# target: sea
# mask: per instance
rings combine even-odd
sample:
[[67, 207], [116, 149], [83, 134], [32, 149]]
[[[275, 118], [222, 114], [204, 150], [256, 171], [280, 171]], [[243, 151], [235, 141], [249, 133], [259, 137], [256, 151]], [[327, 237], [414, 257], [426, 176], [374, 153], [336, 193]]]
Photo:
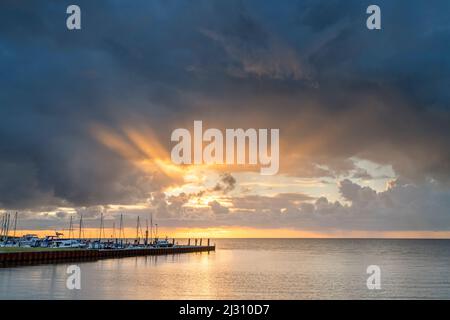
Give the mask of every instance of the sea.
[[[191, 253], [161, 256], [134, 257], [85, 262], [0, 268], [0, 299], [178, 299], [182, 300], [201, 299], [450, 299], [450, 240], [376, 239], [214, 239], [216, 252]], [[80, 288], [67, 285], [75, 264], [78, 271]]]

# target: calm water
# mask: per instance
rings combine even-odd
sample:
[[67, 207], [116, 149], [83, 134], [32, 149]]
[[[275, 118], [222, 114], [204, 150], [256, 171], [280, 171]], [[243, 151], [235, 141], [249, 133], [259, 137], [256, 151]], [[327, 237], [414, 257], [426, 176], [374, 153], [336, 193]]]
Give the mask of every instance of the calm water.
[[[79, 263], [81, 270], [81, 290], [67, 290], [66, 285], [66, 269], [69, 264], [46, 265], [0, 269], [0, 299], [334, 299], [439, 298], [450, 299], [450, 240], [370, 240], [262, 239], [216, 239], [217, 251], [213, 253], [199, 253], [168, 256], [128, 258]], [[381, 269], [381, 290], [368, 290], [366, 286], [366, 269], [368, 265], [378, 265]]]

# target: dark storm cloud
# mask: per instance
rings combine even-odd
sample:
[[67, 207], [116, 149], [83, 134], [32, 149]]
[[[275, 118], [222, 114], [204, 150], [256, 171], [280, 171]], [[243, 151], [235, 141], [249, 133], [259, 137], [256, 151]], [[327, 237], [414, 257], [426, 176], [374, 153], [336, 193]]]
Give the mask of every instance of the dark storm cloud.
[[227, 193], [235, 189], [236, 181], [236, 180], [231, 174], [227, 173], [224, 173], [220, 175], [220, 180], [215, 186], [212, 191], [222, 191], [223, 193]]
[[99, 123], [114, 127], [140, 119], [153, 128], [161, 142], [168, 148], [170, 131], [195, 119], [207, 120], [217, 127], [276, 127], [281, 129], [281, 168], [283, 172], [300, 176], [338, 176], [356, 169], [348, 158], [356, 156], [382, 164], [392, 164], [397, 174], [419, 180], [427, 177], [448, 182], [450, 170], [450, 121], [449, 117], [450, 51], [449, 3], [445, 0], [433, 2], [432, 6], [422, 1], [377, 1], [382, 9], [382, 31], [368, 31], [365, 26], [367, 1], [286, 1], [281, 3], [254, 1], [151, 1], [77, 1], [82, 10], [82, 30], [71, 32], [65, 28], [66, 8], [72, 1], [1, 1], [0, 13], [0, 205], [10, 208], [61, 205], [87, 206], [114, 203], [131, 203], [147, 198], [151, 192], [159, 190], [162, 183], [150, 174], [144, 174], [94, 140], [89, 131], [90, 124]]

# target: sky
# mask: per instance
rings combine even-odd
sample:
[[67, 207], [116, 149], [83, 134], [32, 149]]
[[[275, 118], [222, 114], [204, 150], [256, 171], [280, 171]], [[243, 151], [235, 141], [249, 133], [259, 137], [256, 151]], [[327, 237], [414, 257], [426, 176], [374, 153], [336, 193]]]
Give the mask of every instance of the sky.
[[[151, 215], [163, 233], [173, 236], [244, 237], [450, 237], [450, 21], [450, 3], [446, 0], [435, 0], [432, 6], [423, 1], [308, 0], [288, 1], [203, 0], [70, 1], [21, 1], [3, 0], [0, 9], [0, 212], [18, 212], [20, 232], [48, 233], [68, 229], [70, 217], [77, 223], [82, 214], [87, 234], [96, 234], [102, 214], [108, 229], [123, 215], [129, 235], [133, 234], [138, 215], [144, 225]], [[253, 166], [180, 166], [170, 162], [171, 132], [179, 127], [192, 130], [194, 120], [202, 120], [204, 128], [278, 128], [280, 132], [280, 169], [277, 175], [263, 176]], [[66, 29], [66, 6], [77, 3], [81, 9], [81, 30]], [[375, 2], [381, 8], [382, 30], [368, 30], [366, 8]]]

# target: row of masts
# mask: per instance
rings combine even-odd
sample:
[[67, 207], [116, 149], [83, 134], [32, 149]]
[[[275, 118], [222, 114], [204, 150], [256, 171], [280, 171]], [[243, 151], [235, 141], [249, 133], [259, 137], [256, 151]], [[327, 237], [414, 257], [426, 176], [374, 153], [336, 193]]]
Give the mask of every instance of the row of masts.
[[[80, 239], [84, 238], [83, 218], [83, 217], [84, 216], [80, 215], [79, 227], [78, 232], [78, 238]], [[71, 217], [70, 215], [69, 233], [68, 237], [71, 239], [75, 238], [75, 233], [74, 228], [72, 215]]]
[[[139, 243], [141, 239], [144, 239], [146, 245], [148, 244], [148, 240], [158, 239], [158, 224], [153, 224], [153, 219], [151, 214], [150, 217], [150, 225], [148, 219], [146, 219], [146, 228], [144, 233], [141, 224], [140, 216], [137, 217], [136, 230], [136, 241]], [[16, 211], [11, 219], [11, 213], [4, 213], [0, 219], [0, 239], [7, 238], [9, 237], [12, 229], [12, 237], [15, 238], [17, 230], [18, 213]], [[124, 239], [125, 237], [123, 214], [120, 215], [118, 234], [116, 236], [116, 224], [113, 220], [111, 239]], [[106, 238], [104, 218], [103, 212], [101, 213], [100, 222], [99, 235], [98, 239], [101, 241]], [[73, 216], [70, 216], [68, 235], [68, 239], [76, 239], [74, 220], [73, 222]], [[83, 216], [81, 213], [78, 228], [78, 239], [85, 239]]]
[[13, 235], [11, 236], [15, 237], [16, 236], [17, 224], [17, 218], [18, 214], [16, 211], [12, 222], [11, 224], [11, 213], [4, 213], [1, 218], [0, 221], [1, 226], [0, 233], [0, 239], [5, 238], [7, 239], [11, 230], [11, 226], [13, 229]]
[[[158, 238], [158, 224], [153, 224], [153, 219], [151, 214], [150, 216], [150, 225], [148, 219], [146, 219], [146, 228], [144, 233], [142, 229], [140, 216], [137, 217], [136, 228], [136, 241], [139, 243], [141, 239], [144, 239], [144, 243], [148, 244], [149, 238], [151, 241]], [[125, 239], [125, 234], [123, 218], [123, 214], [120, 215], [118, 234], [116, 236], [116, 224], [113, 220], [112, 227], [112, 233], [110, 238], [115, 239]], [[98, 240], [101, 241], [107, 238], [105, 231], [104, 215], [101, 212], [100, 220], [99, 233]], [[75, 235], [73, 218], [71, 215], [70, 219], [68, 233], [68, 238], [75, 239]], [[80, 215], [79, 227], [78, 232], [78, 238], [80, 239], [84, 238], [83, 216]], [[155, 228], [155, 232], [153, 232], [154, 226]]]

